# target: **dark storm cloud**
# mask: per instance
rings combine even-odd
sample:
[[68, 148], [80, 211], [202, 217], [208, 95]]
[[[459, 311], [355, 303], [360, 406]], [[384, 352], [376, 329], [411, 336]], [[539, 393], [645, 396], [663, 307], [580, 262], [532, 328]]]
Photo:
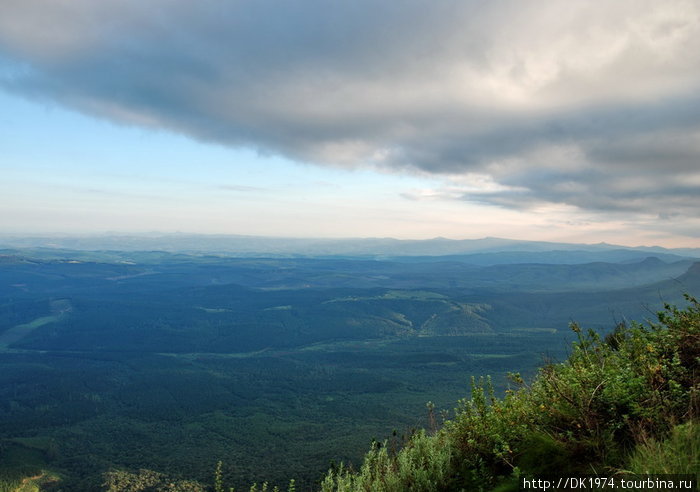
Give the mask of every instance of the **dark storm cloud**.
[[580, 1], [420, 1], [359, 0], [351, 2], [311, 0], [280, 2], [261, 0], [236, 2], [167, 0], [150, 1], [30, 0], [0, 4], [1, 86], [27, 96], [52, 101], [118, 122], [167, 129], [206, 141], [253, 148], [307, 162], [337, 166], [373, 165], [391, 170], [421, 172], [449, 176], [488, 175], [497, 189], [470, 189], [450, 196], [514, 209], [557, 202], [595, 211], [620, 211], [687, 216], [700, 215], [700, 49], [700, 7], [696, 2], [679, 0], [666, 2], [621, 0], [610, 5]]

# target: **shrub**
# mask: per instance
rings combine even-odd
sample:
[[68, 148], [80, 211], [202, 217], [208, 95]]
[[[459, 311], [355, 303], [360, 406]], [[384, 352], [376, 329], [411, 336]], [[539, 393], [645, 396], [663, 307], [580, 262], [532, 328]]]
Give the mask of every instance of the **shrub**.
[[418, 431], [398, 453], [389, 453], [385, 445], [373, 444], [358, 472], [341, 467], [328, 473], [322, 484], [322, 491], [372, 491], [507, 490], [516, 488], [518, 476], [576, 473], [618, 473], [627, 461], [633, 471], [697, 472], [698, 431], [696, 422], [700, 390], [700, 306], [696, 299], [686, 295], [689, 306], [682, 310], [667, 305], [656, 323], [620, 325], [603, 340], [595, 331], [584, 331], [576, 323], [570, 326], [578, 337], [566, 362], [545, 365], [528, 387], [518, 375], [511, 376], [519, 388], [507, 391], [504, 398], [496, 398], [489, 379], [472, 380], [472, 397], [461, 401], [452, 420], [433, 436]]
[[400, 492], [408, 490], [423, 492], [444, 490], [444, 484], [448, 481], [451, 470], [452, 451], [445, 432], [441, 432], [433, 436], [427, 436], [425, 431], [421, 430], [415, 434], [398, 454], [390, 453], [385, 443], [373, 443], [372, 447], [365, 457], [362, 467], [358, 473], [354, 473], [341, 465], [337, 470], [330, 471], [322, 483], [322, 491], [355, 491]]

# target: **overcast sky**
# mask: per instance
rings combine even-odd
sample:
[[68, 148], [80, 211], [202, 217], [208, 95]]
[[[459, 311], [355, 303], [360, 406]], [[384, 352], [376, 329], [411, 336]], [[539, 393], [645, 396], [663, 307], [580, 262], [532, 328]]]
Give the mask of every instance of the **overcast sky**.
[[22, 233], [128, 232], [149, 231], [331, 237], [478, 238], [486, 237], [700, 247], [700, 3], [696, 0], [612, 0], [608, 2], [545, 0], [403, 0], [196, 0], [3, 0], [0, 11], [0, 231]]

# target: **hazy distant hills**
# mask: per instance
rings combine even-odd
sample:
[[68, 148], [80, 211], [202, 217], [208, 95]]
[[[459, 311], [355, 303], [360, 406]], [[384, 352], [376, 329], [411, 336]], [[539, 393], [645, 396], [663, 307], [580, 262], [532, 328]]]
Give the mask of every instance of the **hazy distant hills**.
[[[586, 320], [592, 327], [609, 328], [619, 320], [648, 318], [666, 302], [682, 302], [681, 294], [700, 292], [700, 262], [665, 250], [623, 249], [600, 245], [581, 250], [582, 245], [568, 245], [500, 240], [452, 241], [442, 239], [419, 242], [386, 240], [402, 251], [446, 250], [450, 247], [559, 248], [539, 251], [499, 251], [447, 256], [270, 256], [252, 257], [231, 255], [171, 253], [163, 251], [70, 250], [57, 248], [66, 244], [0, 250], [0, 319], [0, 335], [7, 345], [22, 349], [57, 350], [131, 350], [153, 352], [248, 352], [272, 347], [285, 348], [338, 340], [359, 340], [392, 337], [437, 336], [512, 332], [516, 330], [565, 330], [570, 320]], [[384, 240], [356, 240], [357, 249], [377, 251]], [[131, 247], [163, 246], [162, 238], [137, 238]], [[86, 248], [108, 246], [94, 238], [81, 243]], [[56, 303], [63, 299], [71, 306], [57, 315]], [[175, 238], [176, 243], [195, 241], [211, 237]], [[299, 246], [287, 244], [288, 252]], [[337, 241], [338, 248], [350, 242]]]
[[[635, 263], [650, 257], [670, 263], [689, 258], [696, 259], [692, 254], [692, 250], [664, 250], [665, 252], [653, 251], [649, 249], [605, 249], [594, 251], [576, 249], [572, 250], [515, 251], [482, 252], [469, 254], [430, 256], [399, 256], [391, 257], [394, 261], [409, 262], [422, 262], [453, 261], [483, 266], [511, 264], [578, 264], [599, 262], [612, 263]], [[548, 243], [555, 248], [560, 245], [553, 243]]]
[[663, 259], [686, 257], [700, 258], [700, 248], [668, 249], [657, 247], [643, 247], [631, 248], [603, 243], [595, 244], [578, 244], [515, 240], [496, 238], [457, 240], [438, 238], [423, 240], [402, 240], [390, 238], [326, 239], [304, 238], [283, 238], [231, 235], [198, 235], [174, 234], [39, 237], [2, 235], [0, 239], [0, 248], [58, 248], [76, 250], [151, 251], [259, 256], [263, 255], [316, 257], [321, 256], [357, 256], [380, 257], [472, 255], [459, 260], [479, 264], [487, 264], [523, 262], [540, 262], [538, 253], [556, 251], [558, 255], [549, 255], [547, 262], [568, 263], [578, 263], [596, 261], [623, 261], [643, 258], [652, 254]]
[[[38, 249], [0, 251], [0, 308], [9, 321], [0, 323], [0, 331], [9, 329], [7, 343], [15, 348], [46, 350], [181, 352], [244, 352], [273, 348], [286, 348], [342, 340], [512, 332], [516, 330], [565, 330], [569, 320], [585, 320], [592, 326], [607, 328], [624, 319], [640, 319], [652, 315], [665, 301], [678, 302], [683, 292], [700, 292], [700, 264], [690, 259], [666, 262], [647, 251], [643, 260], [618, 262], [562, 263], [508, 263], [484, 266], [461, 262], [447, 256], [443, 261], [391, 261], [365, 258], [249, 258], [157, 252], [90, 252]], [[68, 298], [71, 308], [57, 318], [51, 303]], [[538, 252], [538, 258], [563, 257], [561, 252]], [[26, 310], [24, 318], [15, 314]]]
[[451, 257], [431, 257], [429, 261], [393, 261], [369, 259], [325, 258], [245, 258], [175, 254], [160, 252], [87, 252], [60, 250], [0, 250], [0, 294], [10, 295], [28, 292], [60, 293], [64, 290], [76, 291], [102, 289], [110, 291], [127, 287], [135, 291], [232, 284], [255, 289], [271, 290], [348, 288], [355, 289], [383, 288], [388, 289], [465, 289], [475, 292], [555, 292], [596, 291], [635, 287], [672, 279], [684, 274], [693, 263], [692, 259], [667, 262], [653, 256], [626, 262], [546, 263], [548, 255], [559, 257], [558, 252], [538, 253], [539, 263], [510, 263], [480, 265], [458, 261]]

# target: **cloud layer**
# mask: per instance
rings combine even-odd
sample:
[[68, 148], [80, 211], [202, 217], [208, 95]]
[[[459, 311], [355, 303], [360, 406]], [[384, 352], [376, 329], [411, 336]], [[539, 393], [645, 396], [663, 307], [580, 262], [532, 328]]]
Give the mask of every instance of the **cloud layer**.
[[614, 2], [502, 0], [498, 1], [290, 0], [189, 1], [183, 0], [26, 0], [0, 3], [0, 84], [7, 90], [50, 101], [118, 122], [165, 129], [206, 141], [248, 147], [302, 161], [331, 166], [375, 166], [393, 171], [444, 175], [454, 185], [434, 195], [520, 209], [558, 203], [598, 213], [639, 214], [678, 222], [700, 216], [700, 33], [700, 4], [695, 0], [619, 0]]

